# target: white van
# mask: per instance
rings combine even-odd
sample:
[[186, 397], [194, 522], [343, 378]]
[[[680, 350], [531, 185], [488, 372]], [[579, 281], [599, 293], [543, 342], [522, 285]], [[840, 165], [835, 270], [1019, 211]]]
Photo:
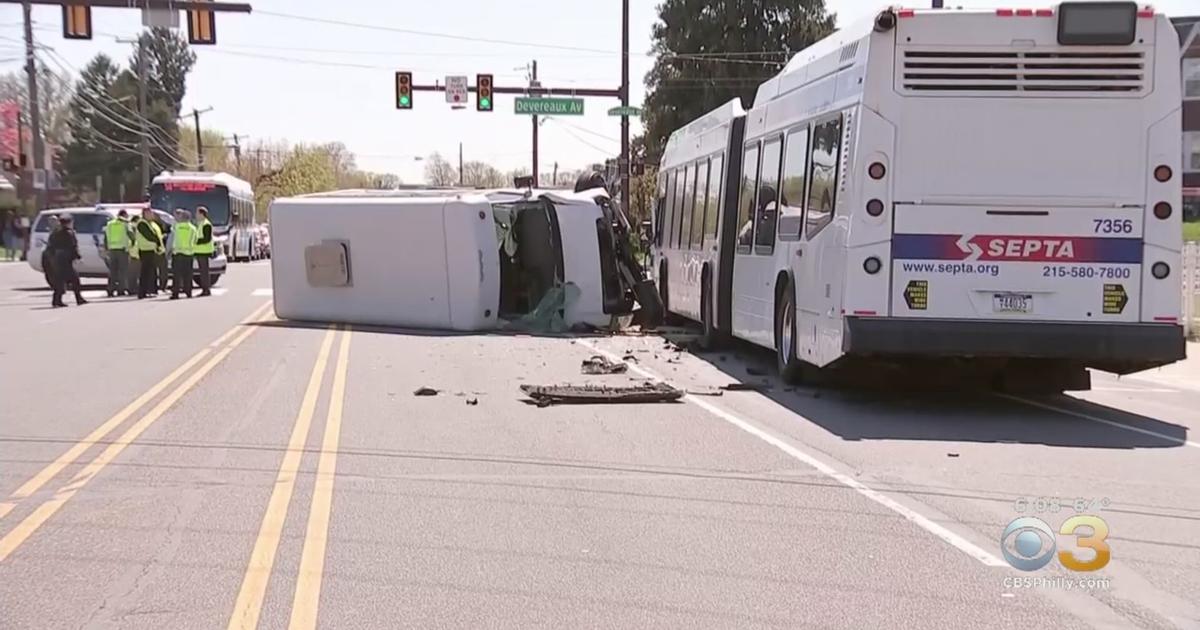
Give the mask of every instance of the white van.
[[501, 328], [515, 324], [559, 330], [582, 324], [594, 327], [610, 325], [613, 315], [629, 313], [633, 301], [613, 298], [620, 284], [614, 265], [601, 262], [607, 196], [601, 189], [587, 192], [396, 190], [388, 191], [340, 191], [273, 200], [270, 210], [274, 309], [278, 317], [285, 319], [471, 331]]
[[[28, 263], [35, 271], [45, 274], [42, 264], [42, 253], [46, 247], [50, 232], [50, 216], [72, 215], [81, 258], [74, 263], [75, 270], [81, 278], [108, 278], [108, 271], [104, 254], [104, 226], [124, 208], [131, 216], [143, 212], [146, 204], [100, 204], [93, 207], [75, 207], [44, 210], [37, 215], [34, 222], [28, 256]], [[219, 249], [210, 263], [211, 282], [214, 286], [226, 268], [226, 258], [224, 252]], [[176, 219], [168, 213], [155, 209], [155, 213], [168, 228], [174, 225]], [[169, 250], [172, 238], [168, 232], [167, 246]]]

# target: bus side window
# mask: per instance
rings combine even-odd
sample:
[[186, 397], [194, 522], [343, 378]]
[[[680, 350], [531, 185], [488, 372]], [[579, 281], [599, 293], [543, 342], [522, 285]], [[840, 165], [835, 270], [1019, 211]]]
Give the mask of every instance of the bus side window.
[[669, 248], [671, 245], [671, 230], [673, 225], [675, 193], [674, 184], [677, 178], [675, 170], [671, 170], [667, 172], [666, 183], [666, 195], [665, 214], [663, 222], [661, 225], [659, 239], [661, 246]]
[[710, 174], [710, 162], [706, 160], [697, 164], [697, 176], [695, 190], [695, 208], [692, 217], [690, 245], [692, 249], [701, 249], [704, 241], [704, 222], [705, 222]]
[[781, 189], [780, 212], [777, 232], [779, 241], [796, 241], [801, 238], [804, 219], [803, 207], [805, 196], [808, 148], [808, 130], [806, 126], [791, 131], [787, 136], [783, 169], [783, 179]]
[[710, 169], [707, 211], [704, 220], [704, 233], [706, 239], [716, 239], [719, 222], [719, 218], [722, 206], [721, 199], [723, 167], [723, 154], [718, 154], [712, 160]]
[[839, 113], [836, 117], [814, 126], [812, 132], [811, 165], [809, 190], [807, 206], [807, 238], [811, 238], [831, 222], [836, 201], [838, 173], [838, 163], [840, 158], [842, 117]]
[[684, 211], [684, 206], [683, 202], [685, 194], [684, 187], [687, 174], [686, 169], [681, 167], [676, 169], [675, 178], [675, 193], [672, 228], [671, 247], [675, 248], [679, 248], [680, 244], [680, 233]]
[[758, 176], [759, 158], [759, 149], [757, 143], [747, 145], [744, 152], [739, 192], [738, 213], [737, 253], [750, 253], [753, 242], [753, 213]]
[[657, 178], [656, 201], [653, 220], [652, 223], [654, 231], [654, 244], [660, 248], [662, 244], [663, 221], [666, 204], [666, 189], [667, 171], [660, 171]]
[[778, 137], [763, 144], [762, 162], [760, 173], [760, 181], [757, 198], [755, 224], [755, 254], [768, 255], [773, 254], [777, 216], [782, 138]]
[[695, 176], [695, 166], [690, 164], [685, 167], [685, 172], [683, 188], [682, 209], [679, 230], [680, 228], [679, 249], [688, 249], [690, 238], [690, 231], [694, 206]]

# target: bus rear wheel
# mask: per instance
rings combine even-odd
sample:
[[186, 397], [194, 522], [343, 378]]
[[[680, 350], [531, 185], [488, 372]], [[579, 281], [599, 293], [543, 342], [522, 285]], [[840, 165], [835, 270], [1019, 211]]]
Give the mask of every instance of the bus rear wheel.
[[796, 357], [796, 319], [795, 292], [792, 283], [788, 281], [776, 305], [775, 331], [777, 362], [778, 371], [785, 382], [795, 384], [802, 380], [804, 370], [803, 363]]

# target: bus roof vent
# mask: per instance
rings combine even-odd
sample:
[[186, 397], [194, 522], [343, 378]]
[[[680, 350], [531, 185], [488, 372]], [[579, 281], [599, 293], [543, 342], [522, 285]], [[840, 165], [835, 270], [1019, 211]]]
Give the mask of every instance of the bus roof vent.
[[844, 46], [841, 50], [840, 59], [839, 61], [843, 63], [854, 59], [857, 53], [859, 40], [853, 42]]
[[905, 92], [930, 96], [940, 93], [959, 95], [970, 93], [980, 96], [1033, 97], [1078, 96], [1082, 93], [1101, 93], [1107, 96], [1139, 96], [1148, 90], [1145, 52], [1133, 50], [1109, 51], [1051, 50], [1030, 51], [994, 50], [936, 50], [902, 49], [896, 83]]

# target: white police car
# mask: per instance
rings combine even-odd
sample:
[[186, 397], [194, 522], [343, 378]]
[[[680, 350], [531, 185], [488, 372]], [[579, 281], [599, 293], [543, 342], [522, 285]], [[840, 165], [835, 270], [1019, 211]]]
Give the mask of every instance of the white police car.
[[[141, 214], [147, 204], [100, 204], [93, 207], [75, 207], [44, 210], [38, 214], [34, 222], [27, 260], [32, 269], [45, 274], [42, 264], [42, 254], [46, 247], [50, 233], [50, 217], [66, 214], [71, 216], [79, 245], [80, 259], [75, 261], [74, 268], [81, 278], [108, 278], [108, 270], [105, 260], [104, 226], [124, 208], [131, 216]], [[226, 257], [221, 248], [217, 248], [216, 256], [210, 261], [210, 272], [213, 286], [226, 270]], [[175, 224], [174, 216], [154, 208], [153, 212], [169, 228]], [[169, 249], [172, 238], [168, 232], [167, 244]]]

